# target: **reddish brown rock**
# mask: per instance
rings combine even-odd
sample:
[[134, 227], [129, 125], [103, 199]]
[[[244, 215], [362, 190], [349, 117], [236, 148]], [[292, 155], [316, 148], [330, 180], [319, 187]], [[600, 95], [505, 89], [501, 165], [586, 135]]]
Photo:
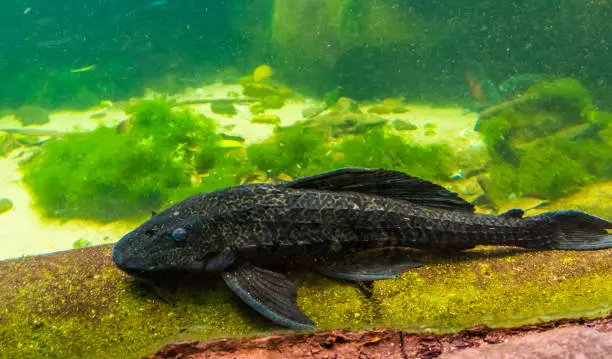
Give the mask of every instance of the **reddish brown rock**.
[[385, 329], [355, 332], [339, 331], [309, 334], [237, 339], [223, 339], [205, 342], [194, 341], [171, 344], [148, 358], [151, 359], [196, 359], [213, 358], [226, 359], [295, 358], [334, 359], [347, 358], [370, 359], [381, 358], [396, 359], [420, 359], [441, 358], [445, 359], [482, 358], [517, 358], [521, 359], [534, 358], [609, 358], [612, 351], [612, 318], [588, 321], [576, 320], [567, 320], [513, 329], [491, 329], [484, 326], [479, 326], [454, 334], [439, 335], [427, 334], [409, 334], [399, 331]]
[[612, 332], [607, 332], [585, 327], [557, 328], [546, 332], [527, 335], [523, 337], [511, 340], [502, 344], [490, 345], [459, 351], [441, 356], [444, 359], [476, 359], [480, 358], [519, 359], [564, 359], [576, 358], [603, 359], [612, 358]]

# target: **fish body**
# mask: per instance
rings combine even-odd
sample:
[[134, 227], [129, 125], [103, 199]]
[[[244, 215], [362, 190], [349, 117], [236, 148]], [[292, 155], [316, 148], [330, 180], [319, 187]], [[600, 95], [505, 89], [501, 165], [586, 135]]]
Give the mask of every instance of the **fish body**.
[[345, 280], [366, 281], [391, 278], [420, 265], [405, 257], [381, 258], [382, 249], [413, 248], [424, 250], [464, 250], [479, 244], [515, 246], [542, 249], [599, 249], [612, 247], [612, 236], [605, 230], [612, 228], [612, 222], [577, 211], [559, 211], [523, 218], [523, 210], [511, 210], [499, 216], [476, 214], [472, 205], [438, 185], [396, 171], [361, 169], [343, 169], [278, 184], [250, 184], [194, 196], [182, 201], [155, 215], [115, 244], [112, 256], [117, 266], [139, 279], [147, 280], [147, 275], [153, 272], [174, 271], [190, 271], [220, 275], [234, 292], [256, 311], [279, 324], [296, 329], [310, 329], [315, 325], [296, 305], [296, 287], [283, 275], [268, 269], [279, 265], [306, 264], [325, 275]]

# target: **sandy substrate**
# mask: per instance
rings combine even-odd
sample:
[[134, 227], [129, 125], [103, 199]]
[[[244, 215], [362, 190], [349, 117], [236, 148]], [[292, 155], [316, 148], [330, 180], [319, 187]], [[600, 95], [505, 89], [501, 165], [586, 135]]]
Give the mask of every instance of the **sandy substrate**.
[[2, 183], [0, 183], [0, 198], [8, 198], [13, 202], [14, 206], [12, 210], [0, 215], [0, 260], [27, 255], [70, 249], [75, 241], [83, 239], [95, 244], [114, 242], [122, 235], [134, 227], [135, 223], [123, 222], [116, 222], [108, 224], [101, 224], [94, 222], [82, 220], [72, 220], [63, 222], [56, 220], [44, 220], [34, 208], [31, 196], [20, 180], [21, 176], [15, 162], [7, 159], [0, 159], [0, 173], [2, 173]]
[[[0, 198], [8, 198], [15, 204], [13, 209], [0, 215], [0, 259], [71, 249], [75, 240], [84, 239], [94, 244], [114, 242], [139, 223], [119, 222], [101, 224], [89, 221], [73, 220], [62, 222], [41, 218], [33, 206], [33, 200], [21, 181], [18, 163], [22, 151], [16, 150], [7, 157], [0, 158]], [[472, 129], [477, 117], [474, 113], [464, 114], [462, 109], [438, 109], [422, 106], [409, 106], [410, 112], [383, 116], [388, 119], [402, 119], [415, 124], [420, 129], [403, 133], [407, 139], [420, 143], [448, 142], [452, 146], [466, 146], [480, 141]], [[84, 112], [63, 111], [50, 114], [50, 123], [39, 126], [28, 126], [27, 129], [63, 132], [81, 132], [90, 131], [101, 125], [112, 126], [117, 124], [128, 117], [124, 111], [117, 107], [98, 107]], [[238, 114], [230, 118], [212, 113], [209, 104], [182, 106], [215, 119], [219, 123], [220, 131], [245, 138], [247, 144], [264, 140], [273, 134], [274, 126], [263, 124], [254, 124], [250, 122], [252, 116], [247, 105], [237, 105]], [[228, 91], [241, 92], [241, 85], [226, 85], [216, 84], [204, 88], [189, 90], [182, 94], [171, 97], [182, 101], [208, 98], [227, 98]], [[294, 100], [289, 102], [281, 109], [265, 112], [280, 116], [282, 126], [287, 126], [302, 120], [301, 112], [310, 105], [308, 100]], [[0, 119], [0, 129], [18, 129], [23, 127], [11, 114]], [[428, 122], [437, 125], [435, 136], [426, 136], [423, 128]], [[93, 115], [105, 113], [101, 119]], [[152, 97], [156, 94], [148, 93], [145, 98]], [[362, 106], [362, 111], [366, 110], [368, 106]]]

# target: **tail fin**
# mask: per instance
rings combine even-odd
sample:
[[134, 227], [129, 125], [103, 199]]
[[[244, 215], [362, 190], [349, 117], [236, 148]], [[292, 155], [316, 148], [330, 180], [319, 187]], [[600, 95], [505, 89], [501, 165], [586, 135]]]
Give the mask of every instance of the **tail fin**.
[[612, 233], [608, 232], [612, 229], [612, 222], [580, 211], [572, 210], [557, 211], [544, 213], [533, 218], [539, 221], [544, 221], [550, 224], [555, 225], [558, 229], [557, 238], [547, 245], [546, 247], [550, 249], [569, 250], [594, 250], [612, 248]]

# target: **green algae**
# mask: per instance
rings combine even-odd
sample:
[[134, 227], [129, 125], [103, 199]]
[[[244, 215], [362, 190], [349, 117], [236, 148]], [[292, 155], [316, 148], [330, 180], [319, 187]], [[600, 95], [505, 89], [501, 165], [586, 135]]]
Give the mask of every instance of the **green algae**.
[[319, 329], [356, 328], [363, 328], [372, 327], [375, 323], [377, 307], [373, 303], [371, 299], [367, 298], [364, 294], [357, 286], [325, 278], [320, 277], [301, 283], [298, 292], [298, 304], [306, 314], [314, 320]]
[[447, 144], [421, 145], [408, 142], [400, 136], [386, 132], [383, 128], [372, 128], [356, 135], [346, 135], [332, 140], [326, 133], [326, 129], [313, 128], [302, 124], [277, 129], [274, 136], [265, 142], [248, 146], [247, 156], [251, 166], [272, 175], [287, 174], [293, 177], [299, 177], [345, 167], [383, 168], [402, 171], [414, 176], [430, 180], [448, 179], [451, 174], [455, 157]]
[[451, 175], [453, 166], [455, 161], [455, 157], [449, 147], [443, 144], [421, 145], [407, 142], [401, 136], [387, 133], [383, 129], [377, 128], [357, 136], [347, 138], [337, 149], [345, 155], [338, 162], [338, 167], [355, 167], [382, 168], [404, 172], [413, 176], [429, 180], [447, 180]]
[[609, 250], [586, 254], [579, 252], [526, 252], [516, 256], [497, 258], [484, 258], [471, 262], [440, 264], [411, 271], [392, 281], [380, 281], [375, 283], [375, 292], [385, 297], [380, 310], [382, 320], [400, 329], [419, 331], [452, 332], [478, 325], [487, 325], [493, 327], [513, 327], [564, 318], [574, 318], [583, 316], [606, 315], [612, 307], [612, 276]]
[[251, 164], [258, 169], [269, 172], [274, 175], [285, 173], [295, 177], [306, 175], [313, 174], [323, 169], [330, 169], [334, 166], [330, 157], [325, 154], [329, 150], [324, 136], [318, 131], [306, 127], [302, 125], [289, 126], [291, 127], [277, 129], [274, 136], [266, 142], [249, 146], [247, 151], [247, 155]]
[[172, 307], [135, 288], [131, 280], [110, 263], [109, 246], [88, 248], [80, 252], [71, 251], [49, 256], [33, 257], [2, 263], [2, 285], [6, 289], [0, 298], [2, 302], [0, 340], [0, 357], [11, 354], [26, 358], [57, 358], [74, 357], [105, 358], [109, 357], [129, 358], [148, 353], [165, 341], [184, 336], [190, 327], [197, 326], [199, 334], [208, 337], [224, 335], [244, 335], [255, 332], [257, 321], [246, 322], [244, 313], [235, 308], [240, 304], [229, 291], [215, 289], [198, 293], [186, 292], [180, 295], [185, 298]]
[[131, 117], [121, 128], [113, 129], [102, 126], [89, 133], [70, 134], [44, 144], [42, 153], [22, 164], [25, 183], [31, 191], [38, 209], [45, 217], [66, 218], [83, 218], [108, 222], [121, 218], [139, 218], [197, 193], [208, 192], [241, 184], [241, 179], [247, 178], [257, 172], [264, 172], [271, 178], [280, 176], [301, 177], [343, 167], [360, 167], [383, 168], [403, 171], [428, 180], [446, 179], [451, 175], [454, 157], [448, 145], [422, 145], [410, 143], [400, 136], [390, 133], [379, 127], [366, 128], [366, 124], [360, 123], [361, 132], [336, 138], [331, 137], [329, 125], [313, 128], [302, 123], [284, 128], [277, 127], [274, 135], [265, 142], [253, 144], [246, 148], [227, 148], [222, 146], [222, 136], [218, 134], [213, 120], [187, 111], [174, 111], [171, 103], [161, 99], [140, 102], [129, 110]]
[[611, 148], [609, 137], [612, 127], [609, 114], [593, 110], [594, 106], [589, 91], [577, 80], [570, 78], [562, 78], [535, 84], [520, 97], [491, 108], [482, 113], [476, 128], [482, 135], [492, 160], [490, 172], [491, 180], [491, 199], [495, 202], [503, 201], [513, 194], [517, 196], [531, 196], [556, 199], [578, 191], [580, 187], [593, 182], [609, 180], [612, 175], [612, 168], [608, 159]]
[[141, 101], [130, 110], [130, 132], [122, 133], [108, 127], [100, 127], [89, 133], [67, 135], [63, 138], [45, 143], [42, 153], [23, 165], [25, 183], [33, 193], [38, 207], [45, 216], [65, 218], [83, 218], [110, 221], [120, 218], [130, 218], [139, 217], [166, 204], [174, 191], [190, 186], [190, 173], [196, 171], [202, 172], [210, 170], [226, 159], [227, 150], [219, 146], [221, 138], [216, 132], [216, 127], [212, 119], [192, 114], [188, 111], [173, 111], [170, 103], [162, 100]]
[[[0, 262], [0, 357], [43, 358], [85, 357], [92, 358], [131, 358], [148, 354], [167, 343], [181, 340], [244, 336], [284, 331], [249, 309], [220, 282], [182, 287], [166, 292], [175, 305], [169, 306], [135, 284], [131, 278], [114, 267], [109, 258], [110, 246], [98, 246], [46, 255]], [[483, 248], [444, 258], [422, 256], [425, 266], [403, 274], [398, 279], [375, 282], [371, 298], [352, 284], [333, 280], [310, 273], [290, 272], [289, 276], [298, 286], [298, 305], [323, 329], [389, 327], [414, 331], [450, 332], [481, 324], [493, 327], [509, 327], [563, 318], [606, 316], [612, 307], [612, 273], [611, 250], [587, 252], [533, 252]]]

